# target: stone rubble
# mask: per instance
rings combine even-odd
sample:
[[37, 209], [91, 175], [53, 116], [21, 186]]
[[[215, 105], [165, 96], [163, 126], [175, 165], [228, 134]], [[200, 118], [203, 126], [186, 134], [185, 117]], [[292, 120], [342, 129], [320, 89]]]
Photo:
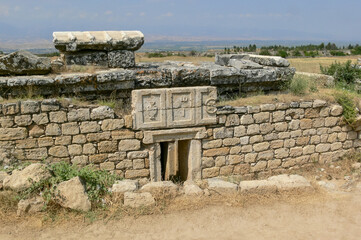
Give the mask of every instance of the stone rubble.
[[33, 184], [51, 177], [51, 174], [44, 164], [36, 163], [30, 165], [22, 170], [17, 170], [13, 171], [11, 175], [6, 177], [3, 182], [3, 185], [4, 189], [10, 189], [14, 191], [19, 192], [24, 190], [28, 188]]
[[89, 211], [91, 208], [91, 203], [86, 192], [85, 186], [84, 185], [82, 181], [79, 177], [75, 177], [67, 181], [61, 182], [57, 187], [58, 195], [56, 199], [56, 200], [62, 207], [82, 211]]
[[51, 63], [49, 58], [43, 57], [38, 57], [29, 52], [25, 51], [17, 51], [4, 56], [0, 57], [0, 76], [3, 75], [42, 75], [47, 74], [51, 72]]
[[129, 192], [125, 192], [124, 195], [124, 206], [126, 207], [130, 207], [135, 208], [149, 206], [155, 205], [155, 200], [153, 196], [148, 192], [137, 193]]
[[118, 181], [112, 186], [111, 191], [113, 193], [118, 193], [133, 192], [137, 190], [138, 188], [138, 181], [136, 180], [120, 180], [122, 181]]
[[20, 200], [18, 204], [17, 212], [17, 216], [20, 216], [33, 213], [40, 212], [43, 210], [44, 210], [45, 205], [45, 201], [44, 200], [41, 196], [37, 196], [30, 199]]

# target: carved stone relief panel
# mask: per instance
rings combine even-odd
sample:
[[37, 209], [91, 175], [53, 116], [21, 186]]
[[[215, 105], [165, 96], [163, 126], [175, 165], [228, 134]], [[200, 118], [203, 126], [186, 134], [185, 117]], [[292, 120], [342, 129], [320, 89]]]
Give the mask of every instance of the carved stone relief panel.
[[164, 89], [136, 90], [132, 91], [132, 100], [134, 129], [152, 129], [167, 128], [191, 126], [199, 125], [212, 124], [216, 123], [216, 109], [215, 105], [217, 96], [217, 92], [215, 87], [191, 87], [189, 88], [172, 88]]

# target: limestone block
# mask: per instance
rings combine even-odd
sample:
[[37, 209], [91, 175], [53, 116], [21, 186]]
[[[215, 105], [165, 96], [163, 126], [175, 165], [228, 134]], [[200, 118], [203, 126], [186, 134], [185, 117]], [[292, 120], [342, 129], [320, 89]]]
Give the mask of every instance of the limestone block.
[[139, 150], [140, 148], [140, 141], [135, 139], [131, 140], [127, 140], [127, 139], [125, 140], [121, 140], [119, 143], [119, 151], [130, 151]]
[[91, 133], [87, 134], [87, 141], [90, 142], [98, 142], [104, 140], [109, 140], [111, 135], [110, 132], [104, 132], [100, 133]]
[[269, 178], [268, 179], [268, 180], [276, 185], [278, 190], [286, 191], [293, 190], [313, 190], [313, 188], [309, 181], [307, 180], [303, 177], [299, 175], [279, 175], [277, 176], [273, 176]]
[[275, 126], [275, 131], [278, 132], [282, 132], [287, 131], [288, 127], [288, 123], [284, 122], [280, 122], [282, 123], [277, 123], [273, 126]]
[[202, 178], [204, 179], [208, 178], [217, 177], [219, 174], [220, 168], [218, 167], [214, 167], [210, 168], [207, 168], [202, 170]]
[[109, 153], [114, 152], [116, 152], [118, 148], [118, 146], [117, 141], [103, 141], [98, 143], [98, 150], [100, 153], [104, 153], [109, 152]]
[[236, 114], [231, 114], [227, 116], [227, 119], [225, 125], [227, 127], [231, 126], [235, 126], [239, 125], [240, 121], [239, 116]]
[[71, 161], [71, 162], [73, 165], [82, 166], [86, 166], [88, 163], [88, 156], [74, 156], [74, 157]]
[[27, 136], [27, 132], [26, 128], [22, 128], [21, 127], [17, 128], [0, 128], [0, 141], [16, 140], [21, 139], [25, 139]]
[[[207, 132], [205, 127], [200, 127], [196, 128], [192, 128], [172, 129], [165, 130], [145, 131], [144, 134], [143, 143], [145, 144], [149, 144], [158, 142], [169, 141], [193, 139], [202, 139], [207, 137]], [[232, 134], [233, 136], [233, 132], [232, 130]]]
[[233, 146], [239, 144], [240, 144], [240, 138], [225, 138], [227, 139], [223, 139], [223, 145], [226, 146]]
[[184, 182], [183, 191], [184, 189], [184, 194], [188, 196], [198, 196], [203, 195], [203, 190], [196, 184], [192, 181], [188, 181], [190, 180]]
[[48, 123], [49, 121], [47, 113], [42, 113], [38, 114], [33, 114], [33, 115], [32, 119], [35, 124], [39, 125], [43, 125]]
[[84, 32], [53, 32], [53, 41], [55, 46], [59, 51], [66, 52], [71, 52], [83, 50], [104, 50], [108, 51], [117, 50], [130, 50], [134, 51], [139, 49], [143, 45], [144, 41], [144, 35], [139, 31], [88, 31]]
[[152, 195], [148, 192], [139, 193], [125, 192], [124, 195], [124, 206], [126, 207], [139, 208], [137, 207], [151, 206], [155, 204], [155, 200]]
[[3, 104], [2, 107], [2, 111], [4, 115], [12, 115], [16, 114], [20, 111], [19, 108], [19, 104], [17, 103], [6, 103], [8, 104]]
[[69, 111], [68, 114], [68, 121], [72, 122], [81, 121], [85, 121], [90, 120], [90, 114], [89, 109], [85, 108], [81, 109], [74, 109]]
[[107, 131], [118, 130], [124, 127], [125, 121], [124, 123], [124, 119], [106, 119], [102, 121], [101, 129], [104, 131]]
[[254, 120], [251, 114], [247, 114], [249, 115], [245, 115], [241, 116], [240, 121], [240, 122], [242, 125], [246, 125], [253, 124], [254, 122]]
[[95, 148], [94, 144], [90, 143], [86, 143], [88, 144], [84, 144], [83, 147], [83, 153], [86, 154], [91, 155], [89, 154], [94, 154], [96, 152], [96, 148]]
[[56, 137], [55, 140], [55, 145], [70, 145], [71, 143], [71, 136], [58, 136], [60, 137]]
[[261, 113], [257, 113], [253, 115], [253, 117], [255, 121], [255, 123], [262, 123], [269, 122], [270, 118], [270, 113], [268, 112], [259, 112]]
[[204, 149], [217, 148], [222, 146], [222, 139], [219, 139], [215, 140], [203, 140], [202, 143], [202, 148]]
[[228, 147], [224, 147], [222, 148], [208, 149], [203, 151], [203, 156], [208, 157], [220, 156], [224, 156], [228, 154], [229, 153], [229, 149]]
[[75, 135], [74, 137], [73, 135], [72, 142], [74, 144], [82, 144], [86, 143], [86, 139], [85, 135]]
[[323, 107], [327, 105], [327, 102], [323, 100], [314, 100], [313, 103], [313, 107], [316, 108]]
[[55, 112], [50, 112], [49, 115], [50, 122], [57, 123], [63, 123], [67, 121], [67, 116], [66, 112], [62, 111], [59, 111]]
[[282, 158], [287, 158], [289, 155], [289, 149], [287, 148], [278, 148], [280, 149], [276, 149], [275, 152], [275, 158], [284, 159]]
[[[218, 139], [229, 138], [233, 137], [233, 129], [231, 128], [227, 128], [223, 127], [221, 128], [217, 128], [213, 129], [213, 135], [215, 139]], [[237, 134], [241, 134], [240, 132], [242, 131], [239, 127], [239, 129], [236, 127], [239, 132], [239, 133]]]
[[238, 164], [242, 162], [244, 162], [244, 160], [245, 156], [243, 155], [229, 155], [227, 156], [228, 160], [228, 163], [232, 165]]
[[331, 144], [318, 144], [316, 147], [316, 152], [320, 153], [329, 151], [331, 147]]
[[266, 150], [268, 151], [259, 152], [257, 156], [257, 160], [270, 160], [274, 158], [274, 154], [273, 150]]
[[107, 52], [101, 51], [87, 51], [83, 52], [79, 52], [65, 53], [64, 56], [65, 61], [66, 65], [88, 65], [103, 66], [108, 67], [108, 56]]
[[255, 135], [260, 133], [260, 128], [258, 124], [251, 124], [253, 125], [249, 125], [247, 128], [247, 134], [250, 135]]
[[252, 172], [259, 172], [265, 170], [267, 166], [267, 161], [259, 161], [255, 164], [257, 165], [252, 166], [250, 170]]
[[22, 216], [29, 213], [34, 213], [39, 212], [43, 210], [45, 206], [45, 202], [43, 198], [41, 196], [37, 196], [30, 199], [21, 199], [18, 204], [17, 215], [18, 216]]
[[133, 169], [143, 169], [145, 168], [145, 164], [144, 159], [133, 159]]
[[258, 152], [263, 151], [268, 149], [270, 145], [268, 142], [264, 142], [262, 143], [254, 144], [253, 147], [254, 151]]
[[50, 59], [43, 57], [38, 57], [26, 51], [17, 51], [4, 56], [0, 56], [0, 75], [25, 75], [46, 74], [51, 71]]
[[135, 65], [135, 56], [133, 51], [121, 50], [115, 50], [117, 51], [112, 51], [108, 52], [108, 67], [113, 68], [127, 68], [134, 67]]
[[261, 134], [267, 134], [273, 131], [275, 127], [274, 126], [273, 124], [269, 123], [264, 123], [260, 124], [260, 130]]
[[144, 158], [148, 157], [148, 151], [134, 151], [132, 152], [128, 152], [127, 157], [129, 159], [135, 159]]
[[106, 154], [97, 154], [95, 155], [90, 155], [89, 158], [89, 162], [91, 163], [98, 164], [103, 162], [107, 160], [108, 159], [108, 155]]
[[245, 162], [248, 163], [252, 163], [256, 162], [257, 156], [259, 154], [255, 153], [247, 153], [249, 154], [245, 154]]
[[83, 182], [79, 177], [75, 177], [67, 181], [61, 182], [57, 187], [58, 196], [56, 200], [60, 205], [66, 208], [83, 211], [89, 211], [91, 208], [91, 203], [86, 192], [85, 184]]
[[54, 142], [52, 137], [41, 137], [43, 138], [38, 138], [37, 143], [38, 141], [38, 146], [41, 147], [48, 147], [53, 145], [54, 143]]
[[111, 189], [112, 192], [114, 193], [118, 193], [133, 192], [137, 190], [138, 188], [138, 181], [136, 180], [123, 180], [119, 181], [116, 181], [113, 185]]
[[75, 135], [79, 134], [80, 131], [78, 123], [74, 122], [70, 123], [66, 123], [61, 125], [62, 127], [62, 134], [65, 135]]
[[275, 183], [267, 180], [253, 180], [249, 181], [241, 181], [239, 185], [239, 188], [241, 193], [258, 194], [270, 193], [274, 193], [277, 191], [277, 187]]
[[[9, 176], [4, 179], [3, 184], [4, 188], [6, 189], [10, 189], [17, 192], [22, 191], [28, 188], [32, 185], [33, 181], [34, 183], [47, 179], [51, 176], [50, 172], [46, 167], [44, 164], [36, 163], [37, 164], [32, 164], [20, 171], [17, 170], [13, 171], [12, 175]], [[29, 181], [30, 178], [32, 181]]]
[[125, 178], [129, 179], [133, 179], [140, 178], [149, 177], [150, 173], [149, 169], [143, 169], [139, 170], [127, 170], [125, 173]]
[[238, 185], [230, 182], [227, 182], [217, 178], [209, 178], [211, 179], [207, 179], [208, 187], [209, 190], [220, 194], [229, 194], [236, 193], [238, 189]]
[[336, 125], [337, 125], [337, 124], [339, 120], [339, 118], [337, 117], [326, 117], [325, 122], [325, 127], [332, 127]]
[[[221, 167], [225, 165], [226, 165], [226, 157], [224, 156], [219, 156], [218, 157], [217, 156], [215, 160], [214, 162], [216, 163], [213, 165], [217, 167]], [[238, 153], [234, 153], [230, 152], [232, 154], [236, 154]], [[213, 166], [209, 166], [209, 167], [213, 167]], [[213, 158], [212, 159], [213, 161]]]
[[60, 133], [62, 133], [60, 128], [58, 124], [52, 123], [46, 126], [45, 134], [48, 136], [58, 136], [62, 134]]
[[30, 149], [25, 151], [25, 155], [26, 159], [31, 160], [43, 160], [48, 156], [47, 151], [47, 149], [43, 147], [44, 148], [40, 148]]
[[100, 126], [97, 122], [93, 121], [91, 122], [82, 122], [80, 125], [80, 132], [83, 133], [90, 133], [99, 132], [100, 130]]
[[114, 118], [114, 110], [107, 106], [101, 106], [96, 108], [95, 108], [91, 110], [91, 115], [90, 115], [92, 120], [100, 120], [108, 118]]
[[263, 68], [262, 66], [256, 63], [249, 60], [245, 60], [239, 59], [241, 60], [235, 59], [230, 59], [228, 63], [228, 66], [234, 67], [238, 69], [259, 69]]
[[27, 139], [23, 140], [17, 140], [16, 143], [16, 148], [24, 149], [29, 148], [36, 148], [37, 146], [37, 140], [35, 139]]
[[331, 105], [331, 110], [330, 112], [331, 116], [339, 116], [343, 113], [343, 109], [342, 106], [338, 105], [333, 105], [332, 107]]
[[134, 131], [124, 129], [124, 130], [113, 131], [111, 132], [112, 138], [112, 139], [116, 140], [127, 139], [131, 139], [135, 138], [135, 134]]
[[32, 119], [30, 115], [21, 115], [19, 116], [15, 116], [15, 120], [14, 120], [17, 125], [21, 127], [24, 126], [28, 126], [32, 123]]
[[27, 101], [22, 101], [21, 104], [21, 113], [24, 114], [34, 113], [38, 113], [40, 109], [40, 106], [38, 102], [36, 101], [29, 100]]
[[110, 171], [115, 169], [115, 165], [114, 162], [102, 162], [104, 163], [100, 163], [100, 169], [103, 170]]
[[49, 149], [49, 155], [56, 157], [65, 157], [69, 156], [69, 153], [67, 147], [63, 146], [55, 146], [50, 148]]
[[82, 154], [82, 146], [77, 144], [73, 144], [68, 146], [68, 151], [70, 156], [77, 156]]
[[60, 103], [55, 99], [46, 99], [41, 102], [41, 111], [44, 112], [55, 111], [59, 110], [60, 106]]

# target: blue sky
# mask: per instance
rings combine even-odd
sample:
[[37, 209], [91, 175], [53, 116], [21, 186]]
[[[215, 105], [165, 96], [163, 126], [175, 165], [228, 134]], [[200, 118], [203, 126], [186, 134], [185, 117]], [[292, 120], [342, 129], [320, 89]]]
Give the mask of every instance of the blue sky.
[[361, 40], [361, 33], [360, 29], [361, 21], [361, 0], [355, 0], [220, 0], [216, 1], [208, 0], [73, 0], [0, 0], [0, 40], [19, 39], [52, 39], [52, 31], [89, 30], [141, 30], [149, 40], [165, 37], [211, 39], [241, 39], [294, 40], [330, 40], [357, 41]]

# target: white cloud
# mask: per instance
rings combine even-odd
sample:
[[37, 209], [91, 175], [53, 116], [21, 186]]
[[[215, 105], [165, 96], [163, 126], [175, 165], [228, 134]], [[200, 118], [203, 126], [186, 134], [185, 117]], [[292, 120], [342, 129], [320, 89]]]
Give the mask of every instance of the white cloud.
[[105, 15], [109, 15], [113, 14], [113, 12], [109, 10], [105, 12]]
[[138, 15], [141, 16], [145, 16], [147, 14], [144, 12], [142, 12]]

